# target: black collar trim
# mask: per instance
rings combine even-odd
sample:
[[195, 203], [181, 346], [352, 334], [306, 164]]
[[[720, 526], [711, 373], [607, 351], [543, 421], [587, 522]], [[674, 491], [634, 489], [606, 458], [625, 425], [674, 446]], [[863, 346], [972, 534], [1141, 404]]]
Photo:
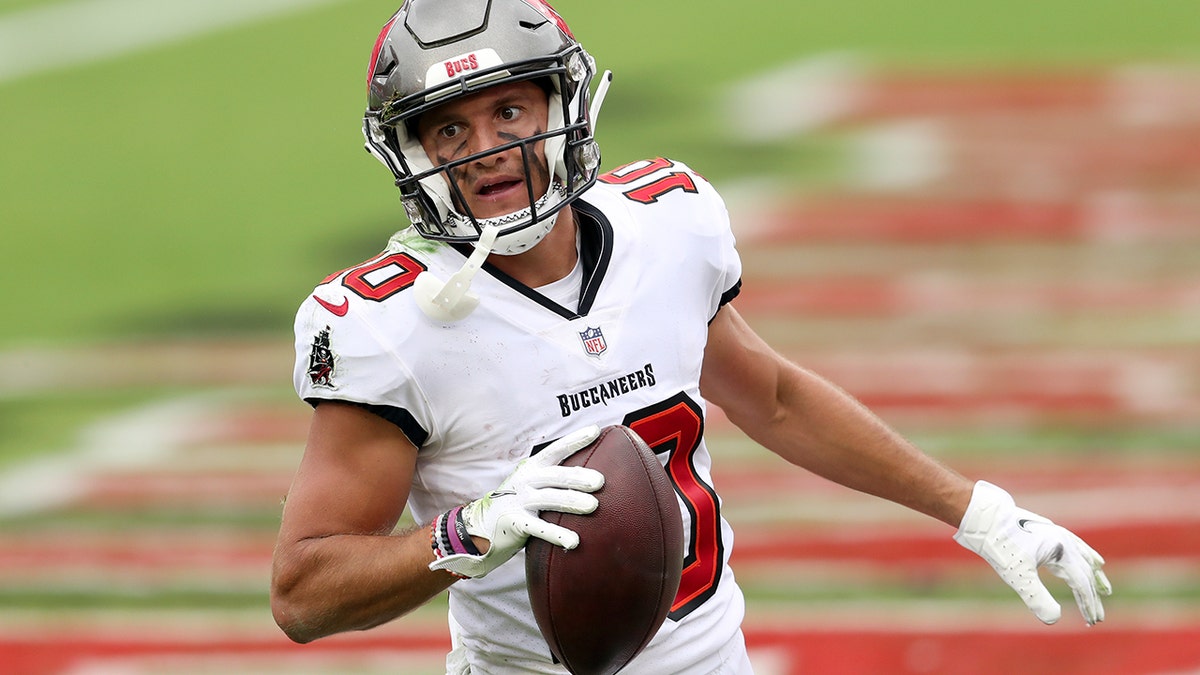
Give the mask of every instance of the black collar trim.
[[[578, 311], [573, 311], [556, 303], [487, 262], [481, 268], [498, 280], [529, 299], [566, 319], [571, 320], [585, 316], [590, 312], [611, 261], [613, 246], [613, 230], [611, 224], [599, 209], [581, 200], [576, 200], [570, 205], [574, 210], [580, 234], [580, 258], [583, 269], [583, 280]], [[453, 244], [454, 248], [465, 256], [469, 256], [473, 249], [467, 244]]]

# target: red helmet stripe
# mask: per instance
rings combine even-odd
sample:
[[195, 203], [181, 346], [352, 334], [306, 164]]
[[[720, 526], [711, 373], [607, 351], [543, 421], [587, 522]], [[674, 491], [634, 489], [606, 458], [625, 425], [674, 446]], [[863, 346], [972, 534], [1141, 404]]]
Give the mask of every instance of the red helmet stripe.
[[377, 66], [377, 62], [383, 45], [392, 27], [400, 15], [396, 14], [384, 25], [379, 34], [375, 43], [368, 68], [366, 79], [366, 83], [369, 90], [373, 76]]
[[575, 39], [571, 31], [562, 17], [544, 0], [525, 0], [525, 2], [540, 12], [548, 19], [555, 22], [560, 30], [570, 38]]

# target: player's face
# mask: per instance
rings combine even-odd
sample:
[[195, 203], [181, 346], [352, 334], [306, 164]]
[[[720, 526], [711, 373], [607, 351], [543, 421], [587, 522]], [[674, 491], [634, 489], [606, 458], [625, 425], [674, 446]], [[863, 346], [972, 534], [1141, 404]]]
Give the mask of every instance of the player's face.
[[[548, 120], [548, 97], [542, 88], [531, 82], [525, 81], [496, 86], [441, 106], [423, 115], [417, 123], [417, 135], [427, 155], [436, 166], [546, 131]], [[543, 196], [550, 185], [543, 141], [531, 145], [530, 167], [531, 175], [526, 175], [520, 147], [489, 155], [455, 168], [450, 172], [472, 214], [478, 218], [492, 218], [530, 207], [527, 181], [532, 183], [534, 199]]]

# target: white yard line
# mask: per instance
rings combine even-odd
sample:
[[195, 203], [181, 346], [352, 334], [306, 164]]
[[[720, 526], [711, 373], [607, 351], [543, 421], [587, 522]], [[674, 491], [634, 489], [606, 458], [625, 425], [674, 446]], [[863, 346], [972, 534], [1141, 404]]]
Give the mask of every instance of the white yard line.
[[205, 395], [178, 398], [142, 407], [108, 418], [85, 429], [77, 446], [62, 452], [43, 456], [0, 472], [0, 518], [39, 512], [68, 504], [85, 494], [98, 474], [133, 470], [165, 464], [196, 431], [195, 419], [214, 405], [214, 397]]
[[852, 52], [820, 54], [773, 66], [760, 74], [736, 82], [729, 87], [723, 99], [723, 106], [728, 132], [743, 142], [769, 143], [819, 130], [858, 111], [867, 90], [870, 69], [864, 58]]
[[162, 0], [68, 0], [0, 16], [0, 83], [39, 73], [65, 68], [184, 40], [191, 37], [344, 0], [208, 0], [189, 2]]

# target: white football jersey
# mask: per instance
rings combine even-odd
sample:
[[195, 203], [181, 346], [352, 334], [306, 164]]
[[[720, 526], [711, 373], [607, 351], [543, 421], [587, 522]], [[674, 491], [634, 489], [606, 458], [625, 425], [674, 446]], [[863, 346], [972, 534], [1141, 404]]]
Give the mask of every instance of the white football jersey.
[[[681, 164], [660, 158], [633, 163], [606, 174], [573, 206], [579, 218], [582, 283], [577, 306], [563, 306], [486, 265], [470, 286], [481, 302], [472, 314], [455, 323], [439, 323], [422, 313], [408, 289], [425, 269], [445, 280], [464, 264], [462, 249], [425, 240], [410, 229], [399, 232], [377, 258], [327, 278], [301, 306], [296, 321], [295, 389], [305, 401], [338, 400], [360, 403], [397, 424], [420, 450], [408, 505], [418, 524], [493, 490], [533, 450], [586, 425], [624, 424], [634, 429], [657, 453], [676, 489], [683, 518], [686, 549], [681, 586], [669, 618], [651, 643], [623, 673], [721, 673], [722, 646], [739, 643], [744, 601], [728, 566], [733, 538], [710, 474], [711, 459], [704, 442], [705, 401], [700, 396], [699, 383], [709, 321], [739, 289], [741, 268], [724, 204], [710, 184]], [[535, 623], [526, 591], [522, 553], [483, 578], [459, 581], [450, 588], [450, 622], [455, 648], [447, 661], [451, 673], [561, 673]]]

